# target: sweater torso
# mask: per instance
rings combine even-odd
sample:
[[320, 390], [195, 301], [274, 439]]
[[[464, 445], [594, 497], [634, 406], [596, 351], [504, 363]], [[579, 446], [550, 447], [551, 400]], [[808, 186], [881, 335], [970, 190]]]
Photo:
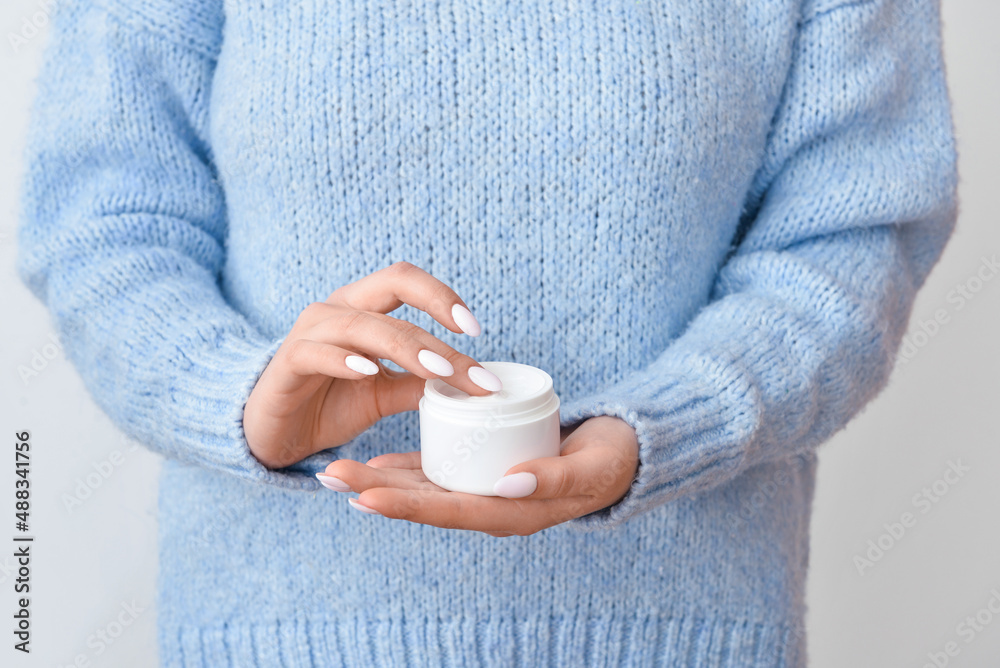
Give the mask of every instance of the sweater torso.
[[[223, 286], [227, 297], [261, 332], [282, 337], [305, 305], [396, 260], [411, 261], [455, 288], [484, 325], [484, 335], [473, 341], [450, 332], [407, 306], [397, 312], [478, 360], [516, 360], [548, 370], [564, 403], [646, 365], [707, 300], [712, 282], [733, 241], [789, 65], [798, 9], [792, 0], [694, 3], [610, 2], [507, 3], [288, 3], [229, 3], [211, 96], [211, 148], [226, 195], [228, 230]], [[323, 628], [332, 653], [362, 665], [380, 656], [383, 665], [404, 665], [403, 655], [385, 657], [372, 635], [383, 634], [400, 649], [412, 641], [441, 662], [552, 665], [661, 665], [728, 644], [727, 660], [745, 666], [747, 647], [761, 653], [762, 665], [797, 660], [800, 639], [788, 630], [798, 620], [803, 592], [813, 461], [799, 459], [770, 466], [703, 497], [665, 505], [612, 531], [577, 533], [557, 527], [529, 537], [505, 539], [362, 516], [339, 495], [261, 487], [169, 461], [162, 484], [163, 610], [169, 628], [211, 627], [220, 618], [251, 624], [263, 637]], [[416, 414], [389, 417], [347, 446], [309, 458], [293, 468], [315, 472], [334, 456], [357, 459], [419, 448]], [[760, 487], [778, 476], [787, 484], [747, 521], [733, 522]], [[189, 617], [190, 605], [206, 610], [204, 620]]]
[[[65, 0], [54, 15], [28, 138], [18, 251], [21, 279], [48, 305], [66, 350], [96, 402], [127, 435], [165, 456], [159, 491], [158, 649], [164, 666], [642, 666], [799, 667], [805, 664], [804, 595], [817, 447], [850, 421], [887, 383], [916, 293], [940, 255], [956, 221], [956, 154], [941, 50], [939, 0], [761, 0], [429, 3], [248, 0]], [[616, 416], [636, 428], [639, 467], [619, 502], [531, 535], [502, 538], [359, 513], [313, 477], [332, 460], [420, 449], [417, 413], [385, 417], [351, 442], [271, 470], [250, 453], [241, 421], [252, 388], [304, 307], [398, 260], [416, 264], [453, 288], [483, 325], [479, 338], [455, 334], [409, 305], [393, 311], [476, 360], [526, 362], [551, 374], [564, 426], [597, 416]]]

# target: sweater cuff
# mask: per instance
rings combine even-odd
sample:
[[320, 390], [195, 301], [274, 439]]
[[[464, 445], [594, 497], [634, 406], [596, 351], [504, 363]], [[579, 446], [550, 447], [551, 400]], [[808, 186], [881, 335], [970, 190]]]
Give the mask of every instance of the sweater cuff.
[[[635, 374], [607, 390], [566, 402], [560, 414], [561, 426], [569, 426], [596, 416], [616, 416], [635, 428], [639, 447], [637, 472], [625, 496], [612, 505], [566, 522], [566, 526], [583, 531], [611, 528], [635, 516], [676, 498], [697, 493], [735, 475], [743, 467], [750, 442], [760, 422], [759, 402], [753, 388], [737, 376], [721, 374], [718, 368], [706, 369], [699, 378], [689, 374], [657, 378], [648, 371]], [[719, 384], [713, 387], [700, 378], [719, 378]]]
[[167, 409], [176, 413], [171, 423], [180, 425], [175, 436], [178, 440], [198, 445], [183, 450], [196, 463], [207, 464], [241, 478], [292, 490], [316, 490], [321, 486], [311, 472], [299, 470], [295, 464], [279, 469], [271, 469], [263, 465], [250, 451], [243, 428], [243, 416], [246, 403], [258, 379], [285, 339], [273, 341], [258, 336], [247, 338], [228, 332], [213, 344], [194, 346], [184, 351], [180, 370], [172, 376], [178, 384], [170, 389]]

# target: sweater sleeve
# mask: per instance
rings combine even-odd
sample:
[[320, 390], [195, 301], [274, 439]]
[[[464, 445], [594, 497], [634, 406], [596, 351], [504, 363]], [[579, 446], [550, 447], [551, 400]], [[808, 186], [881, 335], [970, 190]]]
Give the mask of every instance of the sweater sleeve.
[[843, 427], [886, 385], [917, 292], [942, 252], [958, 216], [956, 150], [941, 47], [939, 0], [866, 0], [844, 4], [806, 3], [793, 51], [793, 60], [733, 248], [718, 272], [709, 301], [652, 363], [609, 386], [564, 404], [561, 420], [565, 426], [598, 415], [618, 416], [637, 430], [640, 466], [629, 490], [618, 503], [568, 522], [575, 529], [611, 527], [660, 504], [721, 485], [752, 466], [815, 448]]
[[66, 0], [54, 16], [38, 80], [27, 137], [20, 212], [18, 273], [34, 294], [47, 305], [68, 358], [74, 363], [95, 401], [126, 434], [165, 456], [289, 489], [316, 489], [319, 485], [309, 472], [266, 468], [251, 455], [242, 428], [242, 412], [251, 389], [282, 341], [263, 335], [226, 301], [219, 283], [226, 233], [225, 197], [212, 165], [207, 135], [209, 93], [223, 24], [222, 3]]

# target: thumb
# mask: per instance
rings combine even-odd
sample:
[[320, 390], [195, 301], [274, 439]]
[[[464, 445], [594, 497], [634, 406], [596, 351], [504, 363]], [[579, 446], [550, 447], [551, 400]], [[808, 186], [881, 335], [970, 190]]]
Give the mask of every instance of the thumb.
[[548, 499], [583, 496], [602, 497], [621, 486], [623, 476], [631, 476], [632, 471], [626, 471], [628, 465], [613, 448], [596, 445], [586, 447], [571, 436], [567, 441], [560, 456], [534, 459], [514, 466], [494, 485], [494, 492], [499, 496], [507, 498]]
[[419, 401], [423, 395], [424, 387], [426, 380], [410, 372], [400, 372], [392, 371], [383, 367], [375, 389], [378, 412], [383, 417], [407, 411], [413, 411], [418, 409]]

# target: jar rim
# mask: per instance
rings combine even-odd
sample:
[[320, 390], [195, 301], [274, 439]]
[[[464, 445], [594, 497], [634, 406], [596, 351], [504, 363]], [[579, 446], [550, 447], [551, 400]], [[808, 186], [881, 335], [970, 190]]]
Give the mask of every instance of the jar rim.
[[497, 375], [504, 385], [504, 389], [482, 397], [470, 395], [436, 378], [425, 381], [424, 396], [428, 403], [449, 411], [471, 416], [491, 413], [508, 416], [530, 412], [546, 407], [555, 397], [552, 377], [543, 370], [529, 365], [515, 362], [489, 361], [480, 363], [483, 367]]

